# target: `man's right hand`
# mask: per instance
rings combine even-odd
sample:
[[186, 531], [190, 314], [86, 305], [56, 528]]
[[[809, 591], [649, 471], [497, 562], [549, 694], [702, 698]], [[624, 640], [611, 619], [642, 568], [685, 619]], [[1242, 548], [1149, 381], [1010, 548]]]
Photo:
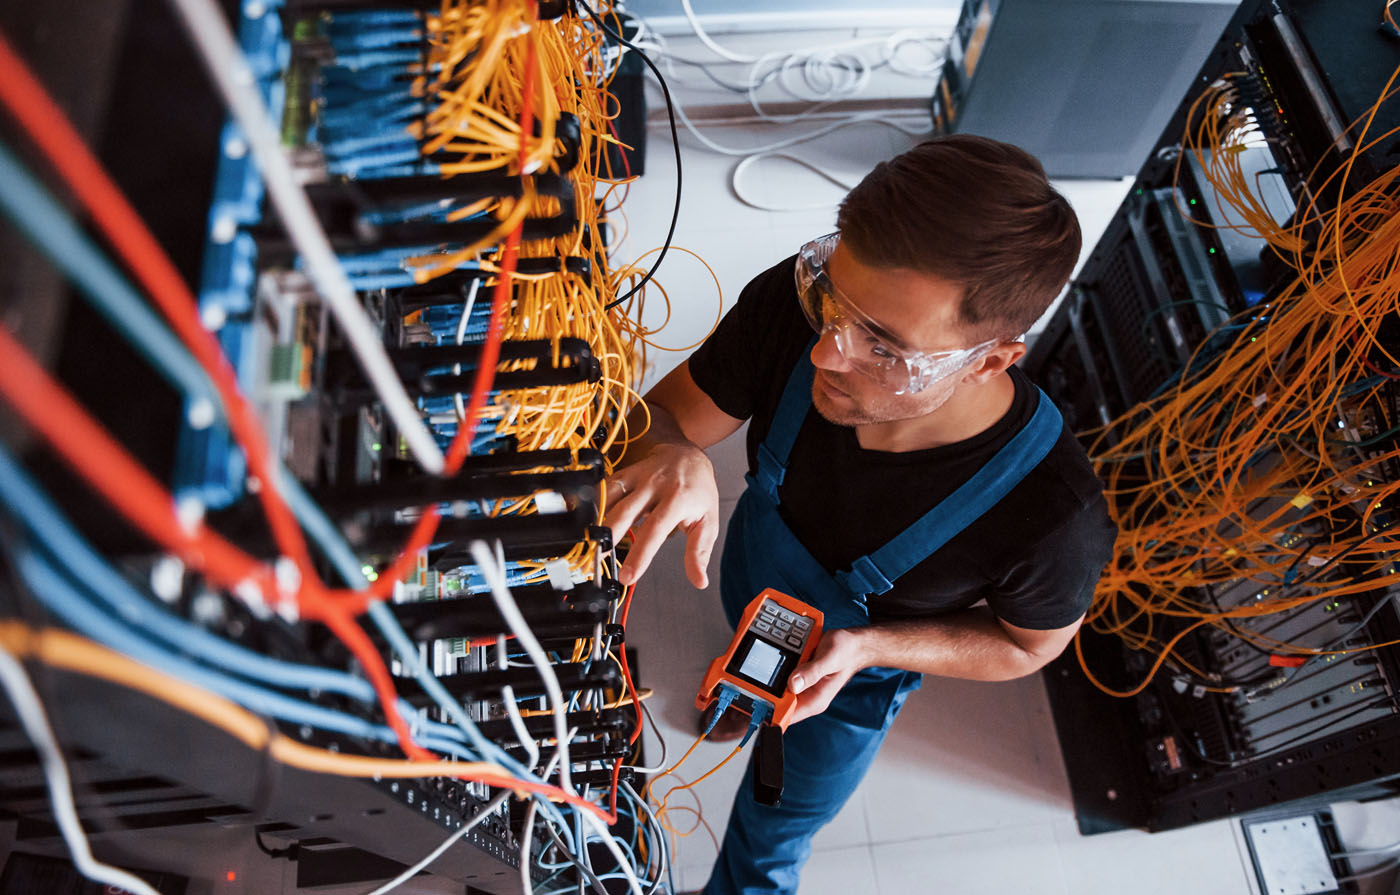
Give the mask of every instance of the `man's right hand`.
[[647, 408], [635, 408], [628, 421], [635, 432], [646, 426], [646, 434], [631, 445], [623, 458], [624, 464], [607, 483], [609, 508], [604, 521], [618, 541], [631, 529], [634, 543], [619, 574], [623, 585], [634, 583], [646, 570], [665, 538], [678, 529], [685, 530], [687, 541], [685, 563], [687, 577], [698, 589], [708, 587], [707, 564], [718, 534], [718, 495], [713, 466], [703, 450], [735, 432], [744, 422], [723, 412], [692, 380], [686, 363], [680, 364], [650, 390], [645, 397]]
[[631, 528], [633, 544], [619, 573], [620, 580], [625, 586], [635, 582], [646, 570], [662, 543], [671, 532], [680, 529], [686, 532], [685, 572], [694, 586], [702, 589], [708, 586], [707, 566], [718, 532], [718, 494], [713, 466], [703, 451], [693, 443], [668, 441], [653, 444], [639, 460], [624, 467], [609, 480], [609, 508], [604, 521], [618, 540]]

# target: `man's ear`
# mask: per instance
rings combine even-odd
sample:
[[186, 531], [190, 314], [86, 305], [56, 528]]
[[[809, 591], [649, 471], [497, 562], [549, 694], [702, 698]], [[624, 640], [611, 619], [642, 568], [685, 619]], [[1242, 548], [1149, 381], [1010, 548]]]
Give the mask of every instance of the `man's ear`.
[[1005, 371], [1025, 355], [1027, 349], [1023, 341], [1004, 341], [989, 349], [985, 354], [969, 367], [962, 378], [965, 383], [980, 384], [986, 382]]

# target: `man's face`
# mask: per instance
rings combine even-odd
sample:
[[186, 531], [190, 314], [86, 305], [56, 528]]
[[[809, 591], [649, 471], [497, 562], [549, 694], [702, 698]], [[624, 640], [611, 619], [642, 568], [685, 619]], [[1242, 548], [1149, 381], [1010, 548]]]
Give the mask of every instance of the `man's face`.
[[[906, 269], [880, 269], [861, 264], [843, 244], [838, 244], [825, 266], [830, 279], [859, 310], [910, 347], [930, 353], [968, 348], [973, 343], [956, 324], [961, 287], [934, 275]], [[810, 352], [816, 370], [812, 397], [814, 406], [825, 419], [837, 425], [852, 426], [918, 418], [936, 410], [946, 402], [967, 370], [960, 370], [913, 394], [899, 394], [852, 366], [836, 346], [834, 334], [824, 333]]]

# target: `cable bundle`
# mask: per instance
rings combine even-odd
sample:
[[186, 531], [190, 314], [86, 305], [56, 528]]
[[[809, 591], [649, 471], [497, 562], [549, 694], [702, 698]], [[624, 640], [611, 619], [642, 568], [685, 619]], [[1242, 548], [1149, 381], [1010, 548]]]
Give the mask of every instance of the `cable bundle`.
[[[1098, 687], [1119, 697], [1140, 693], [1164, 664], [1207, 688], [1258, 696], [1279, 681], [1223, 681], [1197, 669], [1178, 647], [1190, 633], [1207, 625], [1272, 657], [1270, 665], [1295, 668], [1310, 661], [1391, 644], [1355, 645], [1347, 635], [1324, 642], [1285, 642], [1255, 630], [1264, 621], [1316, 603], [1331, 611], [1358, 595], [1386, 591], [1400, 582], [1394, 562], [1394, 496], [1400, 488], [1400, 425], [1395, 384], [1400, 375], [1393, 329], [1400, 296], [1400, 167], [1363, 185], [1352, 182], [1355, 159], [1385, 137], [1367, 134], [1377, 106], [1359, 123], [1356, 153], [1324, 178], [1311, 177], [1306, 202], [1287, 226], [1277, 226], [1234, 161], [1239, 147], [1260, 140], [1258, 119], [1230, 78], [1207, 90], [1192, 107], [1183, 153], [1193, 153], [1223, 202], [1247, 223], [1235, 229], [1259, 237], [1296, 272], [1287, 286], [1234, 318], [1199, 346], [1177, 382], [1101, 431], [1091, 450], [1120, 530], [1116, 552], [1097, 590], [1088, 620], [1093, 630], [1119, 636], [1130, 649], [1157, 655], [1144, 680], [1124, 690], [1106, 686], [1085, 669]], [[1215, 597], [1242, 580], [1250, 583], [1230, 606]], [[1350, 634], [1368, 623], [1383, 599]]]
[[[6, 550], [26, 588], [69, 632], [9, 625], [0, 634], [6, 652], [131, 687], [191, 711], [280, 762], [337, 775], [461, 778], [478, 800], [445, 815], [446, 847], [489, 817], [504, 817], [505, 792], [486, 803], [487, 785], [529, 800], [520, 848], [525, 886], [547, 853], [596, 886], [609, 877], [658, 890], [669, 867], [657, 821], [621, 778], [645, 714], [621, 645], [630, 595], [616, 587], [600, 486], [634, 395], [634, 368], [646, 334], [623, 316], [641, 302], [616, 304], [617, 286], [638, 272], [610, 270], [601, 209], [610, 197], [608, 76], [615, 61], [597, 26], [572, 17], [540, 22], [533, 2], [447, 3], [434, 14], [375, 9], [288, 19], [289, 46], [274, 9], [248, 6], [236, 41], [210, 3], [175, 3], [235, 115], [224, 135], [199, 301], [40, 86], [0, 41], [0, 97], [110, 244], [120, 271], [8, 151], [1, 153], [4, 209], [156, 368], [185, 404], [176, 488], [160, 483], [4, 330], [0, 328], [0, 394], [81, 480], [156, 548], [152, 555], [119, 558], [144, 573], [134, 581], [78, 529], [7, 450], [0, 449]], [[340, 453], [332, 464], [297, 455], [290, 433], [308, 407], [337, 421]], [[295, 654], [275, 658], [228, 635], [235, 623], [303, 633], [313, 624], [329, 632], [329, 647], [304, 637]], [[214, 524], [205, 513], [247, 502], [253, 522]], [[639, 857], [605, 828], [627, 812]], [[617, 868], [599, 873], [590, 865], [590, 843], [602, 844]], [[489, 718], [473, 686], [501, 694]], [[75, 820], [62, 829], [77, 856], [83, 835]], [[26, 714], [26, 727], [44, 743], [42, 715]], [[25, 689], [7, 671], [5, 688], [21, 703]], [[50, 775], [57, 815], [67, 784]], [[308, 729], [335, 748], [300, 742]], [[98, 876], [139, 892], [129, 876]]]

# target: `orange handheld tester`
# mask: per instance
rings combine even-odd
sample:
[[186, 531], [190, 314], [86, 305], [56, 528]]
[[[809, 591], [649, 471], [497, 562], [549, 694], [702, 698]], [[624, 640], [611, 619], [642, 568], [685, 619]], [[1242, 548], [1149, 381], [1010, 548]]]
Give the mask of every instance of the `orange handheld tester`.
[[762, 715], [770, 716], [769, 723], [785, 730], [796, 707], [796, 695], [789, 690], [789, 679], [797, 665], [810, 659], [816, 648], [822, 631], [823, 615], [820, 611], [788, 595], [770, 588], [761, 592], [744, 610], [734, 638], [725, 653], [711, 663], [696, 698], [696, 707], [703, 710], [712, 702], [721, 699], [757, 719]]

